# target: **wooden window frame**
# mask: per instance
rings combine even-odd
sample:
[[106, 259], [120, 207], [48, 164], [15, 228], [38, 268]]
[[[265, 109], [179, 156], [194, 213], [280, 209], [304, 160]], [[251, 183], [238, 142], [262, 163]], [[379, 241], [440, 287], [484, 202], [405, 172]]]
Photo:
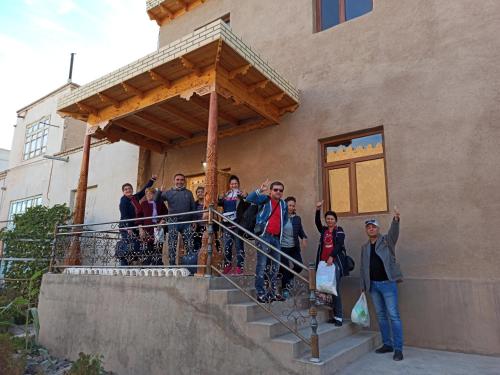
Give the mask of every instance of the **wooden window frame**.
[[[315, 8], [315, 28], [316, 32], [320, 32], [327, 29], [322, 29], [322, 1], [324, 0], [315, 0], [316, 7]], [[346, 0], [338, 0], [339, 2], [339, 24], [346, 22]], [[373, 0], [372, 1], [372, 10], [373, 8]], [[333, 27], [337, 25], [332, 26]]]
[[[324, 202], [323, 207], [324, 212], [331, 209], [329, 182], [329, 171], [335, 169], [344, 168], [348, 168], [349, 174], [349, 183], [350, 211], [341, 213], [337, 212], [338, 216], [346, 217], [359, 216], [367, 216], [386, 213], [389, 211], [388, 179], [387, 174], [385, 137], [383, 127], [378, 127], [369, 129], [332, 137], [320, 140], [321, 159], [322, 181], [323, 198]], [[356, 163], [367, 161], [381, 159], [384, 159], [384, 170], [386, 197], [387, 209], [382, 211], [377, 211], [362, 213], [358, 213], [358, 202], [356, 172]], [[383, 151], [382, 153], [328, 163], [326, 160], [326, 149], [329, 144], [362, 137], [370, 136], [376, 134], [381, 134]]]

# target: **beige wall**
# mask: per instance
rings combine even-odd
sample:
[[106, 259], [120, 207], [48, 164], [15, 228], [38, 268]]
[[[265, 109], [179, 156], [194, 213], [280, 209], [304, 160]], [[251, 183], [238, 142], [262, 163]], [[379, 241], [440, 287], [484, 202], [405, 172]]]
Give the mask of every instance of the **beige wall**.
[[[416, 334], [407, 335], [409, 344], [478, 352], [500, 354], [500, 324], [498, 295], [488, 307], [496, 306], [497, 313], [486, 315], [480, 303], [471, 305], [470, 295], [457, 293], [456, 282], [472, 283], [487, 294], [498, 290], [500, 262], [498, 242], [493, 236], [500, 224], [500, 176], [498, 172], [500, 127], [499, 85], [500, 81], [500, 2], [491, 0], [478, 2], [462, 0], [375, 0], [372, 13], [319, 33], [313, 33], [313, 1], [296, 0], [278, 1], [208, 0], [204, 5], [161, 28], [160, 41], [161, 46], [230, 11], [232, 29], [301, 91], [301, 105], [297, 112], [286, 116], [278, 126], [219, 141], [219, 168], [229, 168], [240, 177], [245, 189], [255, 188], [265, 178], [283, 180], [286, 193], [298, 197], [298, 208], [312, 239], [306, 258], [312, 261], [317, 237], [313, 227], [314, 202], [322, 196], [320, 187], [321, 175], [318, 139], [383, 125], [384, 130], [390, 207], [397, 204], [402, 214], [402, 224], [398, 256], [410, 286], [404, 288], [403, 301], [411, 300], [412, 293], [427, 293], [428, 298], [419, 298], [424, 304], [409, 312], [403, 307], [406, 331], [428, 335], [427, 341]], [[482, 337], [457, 338], [435, 331], [427, 320], [449, 321], [449, 314], [425, 304], [444, 304], [447, 300], [433, 298], [429, 281], [439, 279], [440, 295], [459, 300], [468, 314], [465, 319], [446, 326], [451, 330], [462, 330], [464, 324], [482, 332]], [[166, 176], [178, 171], [188, 174], [201, 172], [200, 160], [204, 160], [204, 145], [168, 152]], [[358, 260], [360, 246], [365, 240], [362, 226], [366, 216], [342, 218], [340, 223], [346, 229], [349, 252]], [[386, 214], [379, 217], [385, 229], [392, 216]], [[153, 155], [152, 168], [157, 169], [161, 159]], [[437, 315], [429, 316], [428, 311], [436, 311]]]

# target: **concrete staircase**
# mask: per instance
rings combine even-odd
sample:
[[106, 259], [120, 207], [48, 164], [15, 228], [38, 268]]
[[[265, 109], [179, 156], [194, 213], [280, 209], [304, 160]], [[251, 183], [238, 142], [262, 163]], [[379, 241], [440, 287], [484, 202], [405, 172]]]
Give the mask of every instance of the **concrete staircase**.
[[[291, 373], [319, 375], [325, 375], [334, 374], [363, 355], [373, 350], [381, 342], [378, 333], [363, 330], [349, 321], [344, 321], [343, 327], [337, 327], [326, 322], [328, 318], [328, 311], [323, 308], [318, 308], [318, 331], [320, 351], [320, 363], [314, 363], [310, 361], [310, 347], [262, 308], [252, 301], [239, 290], [221, 276], [210, 281], [209, 296], [211, 303], [223, 305], [237, 327], [291, 370]], [[306, 308], [300, 314], [307, 318], [297, 322], [297, 329], [305, 337], [309, 339], [311, 333], [310, 322]], [[230, 280], [236, 282], [249, 293], [254, 296], [253, 277], [235, 277]], [[273, 302], [272, 311], [285, 321], [290, 308], [285, 302]]]

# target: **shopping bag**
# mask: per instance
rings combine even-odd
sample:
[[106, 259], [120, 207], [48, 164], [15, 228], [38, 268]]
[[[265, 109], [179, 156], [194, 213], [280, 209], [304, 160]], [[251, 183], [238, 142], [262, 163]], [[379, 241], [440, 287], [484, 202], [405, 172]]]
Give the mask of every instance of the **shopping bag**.
[[328, 266], [326, 262], [320, 261], [317, 271], [316, 278], [316, 286], [318, 291], [330, 294], [337, 296], [336, 275], [336, 269], [335, 265]]
[[362, 291], [361, 295], [353, 308], [351, 315], [351, 321], [356, 324], [360, 325], [367, 328], [370, 324], [370, 320], [367, 302], [365, 293]]

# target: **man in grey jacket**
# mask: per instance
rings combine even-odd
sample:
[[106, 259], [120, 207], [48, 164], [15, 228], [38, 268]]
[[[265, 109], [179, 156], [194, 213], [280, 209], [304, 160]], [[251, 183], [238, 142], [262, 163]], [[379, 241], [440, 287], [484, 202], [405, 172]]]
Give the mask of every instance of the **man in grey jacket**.
[[[186, 180], [184, 174], [176, 174], [174, 177], [174, 187], [161, 193], [161, 200], [167, 202], [169, 214], [175, 214], [196, 211], [196, 204], [192, 192], [185, 187]], [[173, 224], [168, 226], [168, 238], [169, 260], [170, 265], [175, 265], [178, 234], [181, 233], [185, 247], [186, 253], [191, 253], [193, 246], [193, 237], [194, 231], [191, 223], [186, 223], [182, 224]], [[193, 215], [180, 215], [166, 220], [169, 222], [178, 222], [193, 220]]]
[[362, 246], [360, 267], [361, 291], [369, 291], [375, 308], [384, 346], [377, 349], [375, 353], [383, 353], [394, 352], [393, 359], [397, 361], [403, 360], [403, 335], [398, 303], [397, 282], [402, 282], [402, 274], [399, 265], [396, 261], [395, 249], [399, 234], [400, 213], [395, 208], [394, 217], [387, 235], [380, 234], [380, 226], [376, 219], [366, 220], [365, 227], [368, 238], [367, 243]]

